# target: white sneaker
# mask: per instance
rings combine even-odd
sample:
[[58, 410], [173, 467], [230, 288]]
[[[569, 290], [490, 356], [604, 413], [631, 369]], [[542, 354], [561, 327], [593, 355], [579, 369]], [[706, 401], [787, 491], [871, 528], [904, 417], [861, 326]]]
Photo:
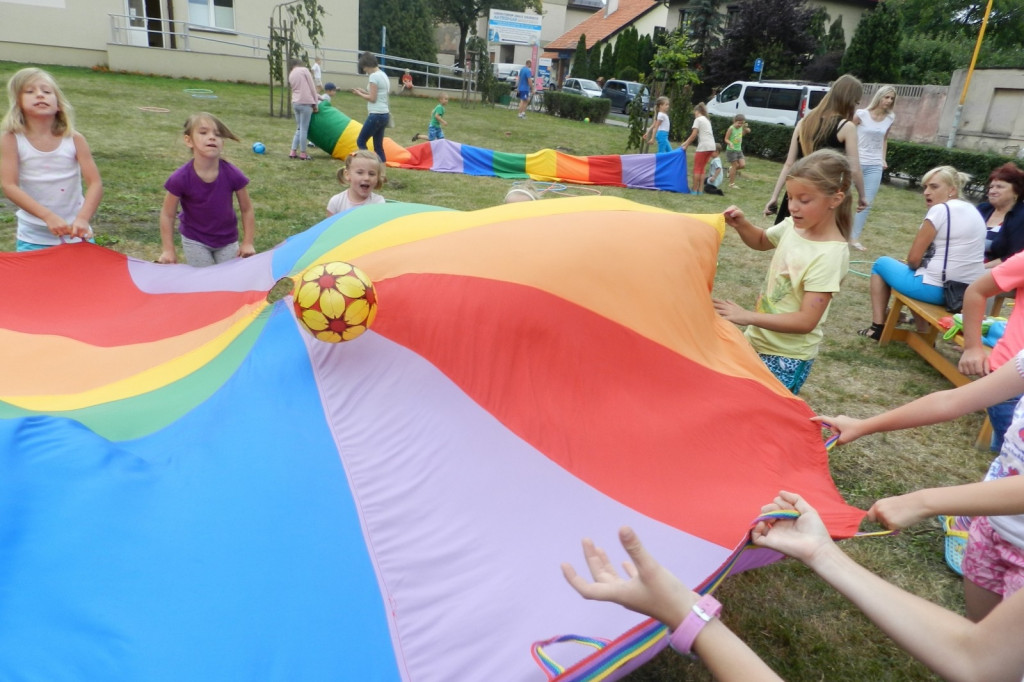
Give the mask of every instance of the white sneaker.
[[859, 251], [866, 251], [866, 247], [865, 247], [859, 242], [852, 242], [851, 245], [853, 248]]
[[518, 118], [523, 119], [525, 119], [525, 113], [519, 113], [518, 116]]

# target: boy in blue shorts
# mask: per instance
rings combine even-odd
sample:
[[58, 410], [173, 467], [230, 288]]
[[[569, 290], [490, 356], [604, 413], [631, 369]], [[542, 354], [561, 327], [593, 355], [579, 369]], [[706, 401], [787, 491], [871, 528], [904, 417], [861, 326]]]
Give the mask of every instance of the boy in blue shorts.
[[[431, 115], [428, 130], [427, 140], [431, 141], [443, 139], [445, 138], [442, 127], [447, 125], [444, 115], [446, 112], [446, 106], [448, 102], [448, 94], [442, 93], [438, 99], [438, 104], [434, 109]], [[412, 140], [414, 142], [423, 138], [423, 134], [417, 133], [413, 135]]]

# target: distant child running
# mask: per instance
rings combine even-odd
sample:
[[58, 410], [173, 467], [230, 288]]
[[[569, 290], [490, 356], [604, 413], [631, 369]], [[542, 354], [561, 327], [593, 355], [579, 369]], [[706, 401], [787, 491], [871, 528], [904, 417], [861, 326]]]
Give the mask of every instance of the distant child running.
[[666, 96], [661, 96], [656, 100], [655, 107], [656, 116], [644, 138], [651, 144], [657, 143], [657, 153], [666, 153], [672, 151], [669, 142], [670, 122], [668, 114], [670, 105], [670, 101]]
[[705, 169], [715, 148], [714, 136], [710, 121], [707, 117], [706, 105], [702, 102], [694, 106], [695, 118], [690, 136], [681, 144], [680, 148], [685, 150], [696, 138], [697, 143], [696, 152], [694, 156], [693, 175], [693, 182], [691, 186], [691, 194], [701, 194], [705, 178]]
[[837, 293], [850, 265], [847, 239], [852, 223], [850, 184], [852, 177], [850, 165], [844, 156], [832, 150], [821, 150], [805, 157], [793, 165], [786, 181], [792, 212], [789, 218], [766, 230], [752, 225], [737, 206], [731, 206], [724, 211], [726, 222], [735, 228], [745, 244], [757, 250], [776, 250], [754, 311], [748, 311], [729, 300], [713, 300], [714, 309], [725, 319], [747, 327], [744, 334], [770, 370], [794, 395], [798, 393], [809, 373], [823, 336], [822, 328], [833, 296]]
[[[73, 109], [50, 74], [38, 68], [24, 68], [15, 73], [7, 83], [10, 107], [0, 124], [0, 184], [5, 195], [17, 206], [16, 251], [31, 251], [57, 245], [66, 239], [73, 241], [91, 240], [93, 233], [89, 223], [98, 208], [103, 192], [100, 175], [85, 138], [73, 128]], [[83, 179], [87, 188], [83, 194]]]
[[726, 159], [729, 163], [729, 188], [738, 189], [735, 181], [741, 171], [745, 166], [745, 159], [742, 149], [743, 137], [751, 132], [743, 114], [737, 114], [732, 124], [727, 130], [725, 135], [726, 147]]
[[[177, 263], [173, 235], [175, 216], [180, 202], [181, 213], [177, 216], [186, 263], [193, 266], [209, 266], [239, 257], [245, 258], [254, 255], [254, 209], [246, 188], [250, 181], [238, 168], [221, 158], [225, 138], [239, 141], [238, 137], [212, 114], [202, 112], [191, 115], [185, 122], [183, 131], [185, 144], [192, 150], [193, 159], [176, 170], [165, 183], [166, 194], [160, 217], [162, 251], [158, 263]], [[243, 237], [240, 245], [238, 238], [238, 221], [233, 202], [235, 196], [242, 217]]]
[[[442, 127], [447, 125], [447, 121], [444, 118], [448, 101], [448, 94], [442, 93], [438, 98], [438, 103], [433, 110], [430, 119], [428, 126], [428, 135], [425, 137], [430, 141], [444, 139], [444, 133]], [[415, 133], [412, 138], [413, 142], [425, 138], [421, 133]]]
[[385, 167], [376, 154], [367, 150], [358, 150], [347, 156], [344, 166], [337, 173], [339, 182], [343, 185], [348, 185], [348, 189], [332, 197], [327, 204], [327, 215], [331, 216], [355, 207], [385, 203], [385, 198], [373, 191], [382, 189], [385, 179]]

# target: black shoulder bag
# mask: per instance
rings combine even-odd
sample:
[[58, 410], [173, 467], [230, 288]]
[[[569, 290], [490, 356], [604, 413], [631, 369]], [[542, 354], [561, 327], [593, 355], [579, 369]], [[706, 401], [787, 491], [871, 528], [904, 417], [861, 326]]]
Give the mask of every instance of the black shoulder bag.
[[969, 283], [946, 279], [946, 266], [948, 261], [949, 241], [951, 229], [951, 214], [948, 204], [944, 204], [947, 214], [947, 223], [946, 246], [944, 257], [942, 273], [942, 283], [945, 307], [948, 312], [957, 313], [961, 312], [965, 293]]

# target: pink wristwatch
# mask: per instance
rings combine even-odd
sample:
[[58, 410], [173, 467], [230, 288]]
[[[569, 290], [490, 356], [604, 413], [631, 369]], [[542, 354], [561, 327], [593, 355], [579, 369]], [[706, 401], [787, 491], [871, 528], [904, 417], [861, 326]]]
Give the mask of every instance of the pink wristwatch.
[[696, 638], [705, 626], [714, 618], [719, 616], [722, 610], [722, 604], [710, 595], [704, 595], [695, 603], [680, 625], [672, 632], [669, 638], [669, 644], [676, 652], [686, 655], [690, 655]]

